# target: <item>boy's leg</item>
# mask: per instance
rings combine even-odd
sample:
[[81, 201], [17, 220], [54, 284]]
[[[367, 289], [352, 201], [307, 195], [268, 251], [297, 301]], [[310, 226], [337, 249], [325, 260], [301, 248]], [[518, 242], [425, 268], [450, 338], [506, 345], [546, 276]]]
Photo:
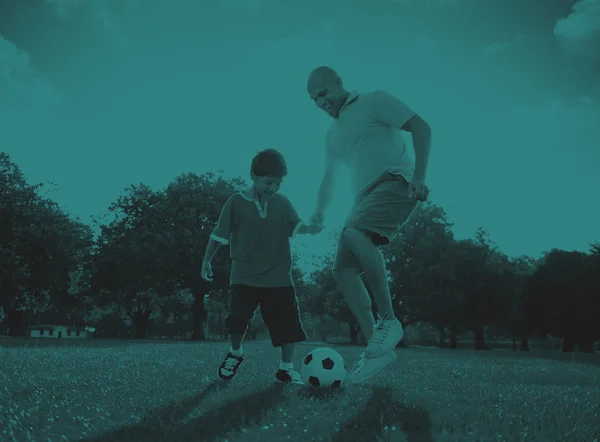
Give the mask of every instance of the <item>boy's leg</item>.
[[293, 361], [295, 346], [297, 342], [307, 341], [307, 337], [303, 329], [296, 299], [295, 289], [292, 285], [287, 287], [281, 287], [264, 289], [260, 304], [262, 315], [271, 337], [273, 347], [277, 347], [281, 346], [282, 356], [276, 375], [276, 380], [283, 383], [302, 384], [301, 376], [293, 369]]
[[253, 318], [258, 304], [258, 300], [256, 288], [240, 285], [235, 285], [231, 287], [231, 297], [230, 312], [225, 321], [227, 331], [231, 336], [231, 347], [225, 359], [220, 366], [218, 372], [220, 378], [226, 380], [232, 379], [235, 375], [239, 366], [243, 361], [243, 353], [242, 344], [249, 321]]
[[241, 351], [241, 347], [243, 340], [245, 336], [245, 331], [242, 333], [232, 333], [231, 336], [231, 346], [232, 350], [236, 351]]
[[282, 355], [282, 362], [286, 363], [287, 364], [293, 364], [293, 359], [295, 351], [295, 343], [284, 343], [281, 345]]
[[233, 285], [231, 289], [230, 308], [230, 312], [225, 320], [226, 329], [230, 336], [232, 349], [236, 351], [242, 351], [242, 345], [249, 322], [254, 316], [259, 303], [259, 296], [260, 294], [256, 288], [243, 285]]

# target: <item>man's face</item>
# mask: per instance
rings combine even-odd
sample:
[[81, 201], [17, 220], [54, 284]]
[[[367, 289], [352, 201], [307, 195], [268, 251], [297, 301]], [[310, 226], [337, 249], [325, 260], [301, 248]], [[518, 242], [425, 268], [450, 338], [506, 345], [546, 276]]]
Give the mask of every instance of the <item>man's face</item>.
[[254, 186], [261, 199], [270, 199], [273, 195], [279, 191], [283, 178], [272, 177], [268, 176], [258, 177], [252, 173], [252, 179], [254, 183]]
[[307, 89], [310, 98], [314, 101], [317, 106], [328, 114], [333, 118], [337, 118], [339, 114], [340, 110], [344, 103], [345, 98], [344, 93], [337, 81], [330, 78], [328, 79], [318, 75], [313, 76], [315, 77], [310, 78]]

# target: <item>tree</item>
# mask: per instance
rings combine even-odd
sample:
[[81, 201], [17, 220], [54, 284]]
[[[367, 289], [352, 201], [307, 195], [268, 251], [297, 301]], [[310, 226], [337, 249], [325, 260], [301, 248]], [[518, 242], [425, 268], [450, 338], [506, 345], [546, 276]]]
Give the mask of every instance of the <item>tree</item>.
[[200, 274], [201, 265], [210, 234], [216, 225], [223, 205], [232, 194], [241, 190], [245, 184], [240, 178], [229, 180], [211, 173], [200, 175], [190, 173], [181, 175], [166, 187], [162, 210], [166, 218], [170, 220], [169, 228], [174, 234], [174, 262], [170, 269], [172, 277], [176, 279], [179, 287], [187, 289], [193, 296], [192, 314], [194, 321], [193, 340], [204, 340], [204, 326], [207, 316], [204, 302], [206, 294], [213, 293], [217, 296], [227, 296], [229, 287], [230, 257], [221, 250], [213, 260], [214, 281], [210, 284], [203, 281]]
[[315, 271], [309, 276], [309, 280], [312, 285], [312, 289], [303, 306], [315, 316], [321, 317], [324, 321], [329, 321], [333, 320], [348, 325], [350, 336], [350, 344], [358, 344], [358, 334], [360, 329], [358, 323], [344, 299], [333, 277], [332, 269], [335, 256], [335, 252], [331, 252], [320, 257]]
[[168, 273], [174, 266], [175, 238], [172, 229], [168, 228], [168, 219], [160, 209], [165, 196], [160, 192], [156, 192], [144, 185], [132, 186], [109, 207], [109, 211], [114, 215], [115, 219], [108, 225], [101, 226], [101, 232], [97, 242], [97, 249], [92, 264], [92, 290], [97, 294], [96, 301], [97, 305], [103, 307], [113, 305], [124, 308], [134, 325], [134, 338], [144, 338], [151, 313], [159, 309], [162, 302], [177, 289], [177, 281]]
[[461, 294], [464, 306], [462, 319], [464, 328], [472, 331], [475, 338], [474, 349], [489, 349], [485, 342], [484, 327], [496, 322], [507, 316], [511, 308], [510, 299], [506, 294], [509, 287], [506, 277], [509, 267], [509, 260], [507, 256], [499, 252], [484, 229], [479, 228], [474, 239], [470, 239], [457, 241], [455, 245], [455, 255], [453, 259], [455, 275], [455, 290]]
[[509, 261], [505, 275], [508, 288], [506, 292], [507, 300], [510, 309], [506, 317], [500, 318], [499, 323], [507, 327], [511, 332], [513, 343], [513, 351], [516, 351], [516, 338], [520, 338], [520, 351], [529, 351], [529, 338], [532, 332], [527, 322], [527, 318], [524, 289], [527, 278], [534, 272], [538, 262], [527, 256], [522, 256]]
[[433, 324], [440, 331], [440, 346], [444, 345], [447, 328], [451, 334], [451, 347], [456, 347], [456, 338], [462, 323], [463, 298], [456, 288], [455, 262], [456, 258], [456, 246], [451, 229], [452, 224], [447, 221], [445, 212], [442, 208], [431, 203], [421, 204], [403, 227], [401, 233], [384, 251], [390, 275], [392, 292], [396, 294], [394, 301], [396, 313], [402, 318], [405, 325], [416, 322], [423, 322]]
[[12, 163], [8, 155], [0, 152], [0, 301], [8, 317], [11, 335], [22, 335], [25, 331], [25, 312], [39, 312], [54, 306], [73, 307], [72, 300], [68, 293], [72, 274], [77, 268], [80, 261], [92, 244], [91, 229], [66, 214], [51, 200], [38, 194], [42, 185], [31, 186], [26, 181], [18, 166]]
[[549, 333], [563, 338], [563, 351], [568, 352], [574, 351], [578, 341], [580, 352], [593, 352], [593, 342], [600, 337], [600, 327], [597, 319], [600, 314], [600, 294], [598, 290], [597, 261], [596, 255], [575, 251], [554, 250], [545, 255], [541, 264], [527, 280], [525, 286], [525, 305], [529, 324], [543, 333]]

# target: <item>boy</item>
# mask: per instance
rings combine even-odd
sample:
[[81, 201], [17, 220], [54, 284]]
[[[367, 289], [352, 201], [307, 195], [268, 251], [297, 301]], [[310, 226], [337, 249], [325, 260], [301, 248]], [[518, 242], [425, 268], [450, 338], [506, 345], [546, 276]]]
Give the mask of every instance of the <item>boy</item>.
[[231, 287], [231, 299], [230, 312], [225, 322], [227, 331], [231, 336], [231, 347], [218, 371], [219, 378], [229, 381], [233, 378], [243, 360], [242, 342], [249, 322], [259, 305], [274, 347], [281, 347], [282, 353], [281, 363], [275, 375], [277, 381], [283, 383], [302, 384], [301, 376], [293, 369], [294, 344], [308, 339], [301, 324], [291, 272], [292, 262], [289, 239], [296, 234], [314, 234], [320, 232], [320, 227], [304, 225], [289, 200], [278, 192], [283, 179], [287, 174], [287, 166], [283, 157], [277, 150], [269, 149], [258, 153], [252, 160], [251, 169], [252, 189], [235, 194], [228, 199], [223, 208], [217, 225], [210, 237], [203, 261], [201, 275], [207, 282], [212, 280], [211, 261], [220, 245], [230, 244], [230, 253], [232, 260], [230, 281]]

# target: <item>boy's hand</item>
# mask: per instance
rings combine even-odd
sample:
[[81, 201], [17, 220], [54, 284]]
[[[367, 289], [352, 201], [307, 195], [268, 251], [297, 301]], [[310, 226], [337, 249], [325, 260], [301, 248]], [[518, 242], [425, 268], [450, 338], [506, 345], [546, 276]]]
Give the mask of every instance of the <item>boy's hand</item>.
[[322, 224], [314, 222], [310, 223], [312, 224], [307, 225], [307, 227], [309, 234], [314, 235], [319, 234], [324, 228], [324, 226]]
[[203, 261], [201, 271], [201, 275], [202, 279], [208, 282], [212, 282], [213, 280], [213, 275], [211, 263], [208, 261]]

